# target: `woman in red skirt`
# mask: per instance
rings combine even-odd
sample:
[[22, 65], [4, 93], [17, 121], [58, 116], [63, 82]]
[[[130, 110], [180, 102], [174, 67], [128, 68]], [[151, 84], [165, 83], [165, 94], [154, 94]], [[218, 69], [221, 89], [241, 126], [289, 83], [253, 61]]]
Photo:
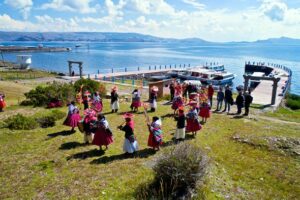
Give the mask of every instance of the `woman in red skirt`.
[[98, 119], [95, 125], [95, 129], [96, 127], [94, 138], [92, 144], [99, 146], [100, 150], [102, 150], [102, 146], [104, 146], [107, 148], [104, 150], [107, 150], [109, 144], [113, 143], [113, 136], [111, 131], [109, 127], [108, 121], [105, 118], [103, 114], [99, 114], [97, 118]]
[[197, 102], [193, 101], [192, 101], [188, 104], [192, 107], [191, 108], [187, 114], [186, 117], [187, 117], [187, 121], [186, 132], [190, 132], [195, 136], [197, 133], [197, 131], [201, 130], [202, 127], [200, 123], [199, 122], [198, 117]]
[[206, 101], [207, 102], [203, 102], [200, 107], [200, 109], [199, 116], [202, 117], [202, 122], [206, 123], [207, 119], [208, 118], [209, 118], [211, 114], [210, 109], [209, 103]]
[[75, 106], [75, 102], [73, 100], [68, 106], [68, 115], [63, 124], [67, 126], [68, 126], [72, 127], [71, 132], [74, 132], [74, 128], [78, 126], [79, 122], [81, 119], [78, 108]]
[[139, 90], [137, 89], [135, 89], [132, 93], [132, 102], [131, 107], [130, 105], [132, 111], [137, 112], [139, 107], [141, 107], [142, 103], [141, 102], [141, 94]]
[[153, 150], [160, 150], [160, 145], [161, 145], [163, 141], [162, 140], [161, 120], [157, 117], [155, 115], [152, 119], [152, 123], [150, 123], [148, 124], [149, 132], [148, 142], [148, 146], [153, 148]]
[[6, 106], [6, 104], [4, 100], [5, 96], [4, 94], [0, 93], [0, 112], [3, 112], [3, 110]]

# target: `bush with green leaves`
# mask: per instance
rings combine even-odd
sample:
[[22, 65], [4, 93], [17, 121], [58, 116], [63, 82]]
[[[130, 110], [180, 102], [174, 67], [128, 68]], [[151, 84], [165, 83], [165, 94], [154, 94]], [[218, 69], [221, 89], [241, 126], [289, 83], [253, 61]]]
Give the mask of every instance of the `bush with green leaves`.
[[36, 119], [37, 122], [39, 123], [40, 127], [45, 128], [51, 127], [55, 126], [55, 117], [51, 115], [47, 116], [44, 116]]
[[201, 148], [192, 143], [183, 142], [173, 147], [160, 155], [153, 169], [155, 174], [153, 182], [149, 184], [143, 185], [137, 189], [137, 199], [191, 199], [202, 180], [205, 174], [208, 163], [207, 157], [201, 149]]
[[74, 87], [77, 92], [79, 92], [82, 85], [82, 90], [83, 92], [87, 90], [92, 93], [97, 92], [99, 92], [100, 95], [103, 99], [106, 95], [106, 91], [107, 92], [105, 85], [99, 82], [89, 79], [87, 79], [81, 78], [74, 83]]
[[66, 118], [66, 113], [62, 111], [58, 110], [51, 110], [51, 111], [50, 115], [54, 117], [56, 119], [54, 120], [59, 120], [64, 118], [65, 116]]
[[34, 106], [46, 106], [50, 101], [54, 99], [58, 99], [62, 101], [64, 103], [70, 102], [70, 101], [74, 100], [75, 95], [75, 91], [73, 85], [71, 84], [63, 83], [65, 84], [54, 82], [53, 83], [46, 86], [38, 86], [34, 89], [29, 91], [30, 92], [25, 93], [26, 99], [26, 103], [20, 103], [23, 104], [27, 105], [30, 103]]
[[22, 114], [19, 114], [12, 116], [8, 118], [5, 120], [4, 121], [6, 124], [7, 128], [14, 130], [29, 130], [37, 128], [39, 124], [37, 122], [33, 117], [28, 117], [22, 115]]
[[300, 96], [295, 94], [289, 94], [287, 95], [286, 106], [288, 107], [292, 109], [292, 110], [296, 110], [300, 109]]

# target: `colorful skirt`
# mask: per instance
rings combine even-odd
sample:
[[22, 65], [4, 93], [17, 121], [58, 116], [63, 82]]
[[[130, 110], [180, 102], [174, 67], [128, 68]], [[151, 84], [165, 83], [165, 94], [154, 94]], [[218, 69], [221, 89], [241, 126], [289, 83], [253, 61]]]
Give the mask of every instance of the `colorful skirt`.
[[175, 136], [176, 139], [185, 139], [185, 134], [186, 128], [180, 128], [182, 129], [177, 128], [174, 136]]
[[210, 109], [206, 107], [204, 107], [200, 109], [199, 116], [205, 118], [209, 118], [211, 114]]
[[135, 142], [131, 142], [126, 138], [125, 138], [123, 146], [123, 151], [129, 153], [133, 153], [138, 150], [138, 144], [136, 140], [133, 141]]
[[201, 125], [198, 121], [199, 120], [191, 119], [187, 119], [186, 133], [187, 132], [195, 132], [201, 130], [202, 126]]
[[150, 133], [148, 137], [148, 146], [154, 148], [159, 147], [162, 143], [162, 135], [158, 136], [156, 136], [152, 133]]
[[136, 108], [143, 106], [142, 105], [141, 101], [132, 101], [131, 107]]
[[172, 107], [170, 107], [174, 110], [176, 110], [180, 107], [183, 106], [183, 102], [181, 101], [175, 101], [172, 103]]
[[117, 101], [113, 101], [115, 102], [111, 103], [111, 109], [114, 110], [119, 109], [119, 102]]
[[102, 103], [97, 101], [98, 102], [93, 102], [92, 107], [96, 112], [102, 112], [103, 107]]
[[94, 135], [93, 141], [92, 144], [99, 146], [105, 145], [106, 146], [112, 143], [113, 143], [113, 136], [111, 134], [105, 133], [107, 132], [103, 129], [97, 129]]
[[5, 101], [0, 101], [0, 109], [2, 109], [6, 107], [6, 105]]
[[69, 126], [73, 128], [77, 127], [81, 119], [80, 115], [76, 113], [74, 114], [68, 115], [63, 124], [67, 126]]

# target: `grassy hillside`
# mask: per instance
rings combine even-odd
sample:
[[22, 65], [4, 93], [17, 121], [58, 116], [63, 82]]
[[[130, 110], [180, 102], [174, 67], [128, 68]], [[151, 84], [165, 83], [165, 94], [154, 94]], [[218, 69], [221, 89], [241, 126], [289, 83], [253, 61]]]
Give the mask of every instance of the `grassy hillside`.
[[[101, 199], [134, 199], [136, 190], [140, 184], [150, 181], [153, 177], [152, 166], [156, 157], [163, 153], [168, 148], [173, 145], [172, 139], [175, 128], [175, 122], [168, 114], [172, 113], [170, 106], [159, 105], [158, 111], [154, 114], [163, 117], [164, 145], [160, 152], [155, 153], [147, 147], [148, 132], [143, 114], [139, 113], [135, 115], [135, 132], [140, 148], [135, 158], [129, 158], [123, 155], [122, 148], [124, 134], [115, 128], [123, 122], [121, 114], [110, 114], [106, 115], [114, 134], [115, 141], [106, 152], [99, 152], [96, 146], [89, 146], [83, 145], [83, 135], [78, 131], [73, 134], [68, 133], [69, 128], [62, 125], [63, 120], [59, 120], [56, 127], [44, 129], [40, 128], [28, 131], [13, 131], [6, 129], [0, 129], [0, 181], [2, 185], [0, 189], [0, 199]], [[187, 142], [191, 142], [201, 146], [211, 159], [208, 173], [203, 184], [203, 188], [199, 189], [197, 199], [297, 199], [300, 195], [299, 144], [294, 146], [299, 141], [300, 123], [289, 124], [279, 119], [272, 121], [253, 115], [246, 118], [241, 118], [229, 115], [215, 113], [195, 138], [188, 136]], [[129, 111], [129, 103], [121, 103], [121, 112]], [[109, 101], [105, 100], [105, 113], [109, 112]], [[282, 139], [292, 142], [282, 145], [276, 145]], [[67, 107], [60, 110], [66, 111]], [[44, 112], [42, 109], [36, 112]]]

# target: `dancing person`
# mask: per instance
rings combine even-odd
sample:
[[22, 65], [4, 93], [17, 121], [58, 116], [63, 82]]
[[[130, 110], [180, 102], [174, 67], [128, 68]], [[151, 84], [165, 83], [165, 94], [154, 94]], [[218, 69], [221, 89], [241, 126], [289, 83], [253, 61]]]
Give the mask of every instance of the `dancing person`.
[[249, 90], [250, 91], [246, 91], [244, 96], [245, 100], [245, 111], [244, 115], [247, 116], [248, 116], [249, 112], [249, 109], [251, 102], [252, 104], [253, 98], [251, 95], [251, 91]]
[[119, 97], [117, 91], [118, 90], [117, 86], [114, 86], [112, 89], [110, 99], [111, 97], [111, 108], [112, 112], [111, 110], [112, 113], [117, 112], [118, 112], [119, 106]]
[[213, 84], [209, 84], [207, 91], [207, 93], [210, 105], [211, 105], [212, 108], [213, 105], [213, 101], [214, 89], [212, 85]]
[[207, 122], [207, 118], [210, 118], [211, 113], [210, 110], [209, 100], [205, 101], [203, 101], [200, 105], [200, 109], [199, 116], [202, 117], [202, 122], [205, 123]]
[[155, 86], [154, 85], [151, 89], [149, 101], [150, 102], [151, 112], [155, 112], [155, 111], [157, 108], [157, 96], [158, 88]]
[[95, 92], [93, 96], [92, 107], [97, 113], [101, 113], [103, 109], [103, 103], [101, 98], [99, 94], [99, 92]]
[[1, 112], [5, 111], [3, 110], [6, 106], [5, 98], [5, 94], [4, 93], [0, 93], [0, 112]]
[[178, 96], [174, 97], [171, 108], [174, 110], [174, 116], [176, 112], [176, 111], [179, 107], [183, 106], [184, 102], [182, 97], [181, 96]]
[[185, 139], [185, 135], [186, 127], [185, 129], [186, 123], [186, 117], [184, 111], [184, 107], [182, 106], [178, 108], [178, 115], [174, 117], [177, 122], [175, 136], [176, 141], [181, 141]]
[[79, 109], [75, 106], [75, 102], [73, 100], [68, 106], [68, 113], [67, 117], [64, 122], [63, 124], [67, 126], [68, 126], [72, 127], [71, 132], [75, 132], [75, 127], [77, 127], [79, 122], [81, 119], [79, 112]]
[[153, 150], [160, 150], [160, 146], [162, 143], [162, 138], [161, 121], [158, 117], [154, 116], [152, 119], [152, 123], [149, 123], [147, 124], [149, 129], [148, 145], [150, 148], [151, 146]]
[[90, 95], [91, 95], [89, 91], [85, 91], [83, 97], [84, 110], [88, 109], [89, 107]]
[[129, 113], [127, 113], [123, 115], [123, 117], [125, 120], [125, 121], [124, 125], [122, 125], [118, 126], [119, 129], [125, 132], [125, 138], [123, 146], [123, 150], [125, 153], [126, 154], [132, 154], [138, 150], [138, 144], [136, 139], [134, 135], [134, 126], [133, 115]]
[[141, 95], [138, 89], [135, 89], [132, 93], [132, 102], [130, 107], [131, 109], [131, 111], [138, 112], [138, 108], [141, 107], [142, 103], [141, 102]]
[[201, 124], [199, 122], [198, 117], [197, 102], [193, 101], [192, 101], [188, 104], [191, 106], [189, 111], [186, 116], [187, 120], [186, 132], [190, 132], [194, 135], [192, 136], [196, 136], [197, 132], [202, 128]]
[[97, 119], [95, 110], [90, 109], [86, 109], [84, 112], [84, 118], [82, 122], [83, 128], [84, 140], [85, 144], [89, 144], [92, 143], [93, 139], [93, 126], [95, 123]]
[[225, 88], [225, 93], [224, 97], [225, 107], [223, 111], [221, 112], [226, 112], [226, 110], [228, 114], [230, 111], [230, 106], [233, 105], [232, 91], [231, 90], [229, 86], [227, 85]]
[[222, 105], [224, 100], [224, 95], [225, 95], [223, 91], [223, 89], [220, 85], [219, 90], [217, 94], [217, 106], [216, 111], [220, 111], [222, 109]]
[[236, 98], [237, 112], [236, 114], [238, 115], [241, 114], [242, 110], [242, 109], [244, 106], [244, 97], [242, 91], [243, 90], [240, 90], [237, 97]]
[[113, 143], [113, 135], [111, 129], [109, 128], [109, 124], [104, 115], [102, 114], [98, 114], [96, 123], [95, 124], [95, 133], [94, 138], [92, 144], [99, 146], [100, 150], [102, 150], [102, 146], [105, 146], [105, 150], [107, 150], [109, 144]]

